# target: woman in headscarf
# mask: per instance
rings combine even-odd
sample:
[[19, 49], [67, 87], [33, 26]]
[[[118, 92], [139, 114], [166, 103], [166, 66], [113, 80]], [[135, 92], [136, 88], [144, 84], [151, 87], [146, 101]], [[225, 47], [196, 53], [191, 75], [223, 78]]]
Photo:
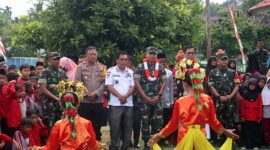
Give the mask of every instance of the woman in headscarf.
[[247, 83], [248, 83], [247, 88], [247, 92], [243, 94], [243, 97], [241, 103], [241, 109], [240, 113], [242, 125], [242, 139], [247, 149], [255, 149], [261, 146], [261, 138], [257, 138], [262, 136], [260, 129], [262, 118], [262, 99], [261, 95], [256, 89], [257, 85], [257, 81], [255, 78], [251, 78]]
[[264, 133], [265, 141], [269, 146], [270, 144], [270, 77], [268, 77], [267, 80], [265, 87], [264, 87], [262, 92], [263, 114]]
[[233, 59], [231, 60], [229, 60], [228, 63], [228, 68], [229, 68], [236, 71], [237, 72], [240, 79], [240, 82], [242, 82], [242, 77], [241, 72], [237, 71], [237, 62]]
[[234, 134], [233, 130], [225, 129], [220, 122], [216, 119], [215, 107], [211, 98], [211, 97], [203, 93], [203, 89], [202, 82], [203, 78], [200, 69], [194, 68], [186, 71], [183, 81], [183, 86], [187, 94], [187, 95], [177, 100], [174, 106], [173, 114], [169, 123], [160, 132], [156, 134], [149, 140], [148, 145], [151, 146], [158, 142], [162, 138], [166, 137], [178, 128], [178, 143], [176, 149], [187, 150], [212, 150], [216, 149], [207, 141], [205, 134], [205, 124], [209, 124], [212, 129], [216, 132], [220, 134], [224, 134], [229, 137], [233, 139], [239, 138], [238, 135]]
[[77, 64], [75, 63], [70, 59], [66, 57], [62, 57], [60, 60], [60, 62], [59, 66], [65, 71], [66, 71], [66, 74], [69, 80], [74, 80], [77, 66]]

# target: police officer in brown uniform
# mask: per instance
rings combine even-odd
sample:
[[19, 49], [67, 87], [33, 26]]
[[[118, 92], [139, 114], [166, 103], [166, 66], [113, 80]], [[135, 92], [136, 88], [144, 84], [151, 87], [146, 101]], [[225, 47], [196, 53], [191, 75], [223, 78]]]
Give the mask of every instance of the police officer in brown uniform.
[[75, 81], [82, 81], [85, 86], [87, 87], [88, 91], [84, 96], [83, 100], [80, 103], [78, 110], [79, 115], [91, 121], [93, 124], [97, 140], [101, 141], [101, 132], [100, 132], [102, 124], [102, 120], [103, 102], [102, 95], [101, 95], [104, 89], [105, 85], [105, 81], [106, 71], [107, 71], [106, 66], [102, 64], [97, 61], [97, 51], [95, 47], [91, 46], [85, 50], [86, 57], [85, 61], [78, 65], [75, 77]]

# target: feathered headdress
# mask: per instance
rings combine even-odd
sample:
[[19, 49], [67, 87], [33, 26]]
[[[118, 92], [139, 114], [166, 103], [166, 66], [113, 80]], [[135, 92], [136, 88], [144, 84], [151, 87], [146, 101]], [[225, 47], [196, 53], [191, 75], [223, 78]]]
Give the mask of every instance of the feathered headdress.
[[59, 96], [60, 97], [66, 92], [74, 92], [77, 96], [79, 101], [81, 101], [83, 98], [84, 94], [87, 90], [87, 89], [83, 84], [82, 82], [68, 81], [69, 82], [61, 81], [60, 81], [56, 87], [57, 92], [58, 90]]
[[84, 93], [88, 90], [86, 88], [81, 81], [76, 83], [73, 81], [66, 82], [62, 81], [60, 81], [56, 88], [58, 91], [60, 99], [61, 97], [63, 107], [64, 107], [66, 111], [65, 112], [66, 116], [67, 116], [70, 123], [71, 131], [71, 136], [72, 138], [76, 138], [77, 136], [75, 125], [75, 118], [77, 114], [76, 108], [77, 102], [83, 99], [83, 97]]

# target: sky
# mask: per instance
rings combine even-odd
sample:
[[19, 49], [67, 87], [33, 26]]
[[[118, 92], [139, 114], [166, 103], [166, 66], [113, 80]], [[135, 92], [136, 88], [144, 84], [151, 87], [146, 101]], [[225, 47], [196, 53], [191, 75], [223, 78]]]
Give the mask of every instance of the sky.
[[[27, 15], [27, 11], [32, 7], [34, 3], [36, 3], [37, 0], [0, 0], [0, 7], [2, 8], [6, 6], [10, 6], [12, 11], [12, 17], [17, 17], [23, 15]], [[225, 2], [227, 0], [210, 0], [210, 2], [221, 3]]]

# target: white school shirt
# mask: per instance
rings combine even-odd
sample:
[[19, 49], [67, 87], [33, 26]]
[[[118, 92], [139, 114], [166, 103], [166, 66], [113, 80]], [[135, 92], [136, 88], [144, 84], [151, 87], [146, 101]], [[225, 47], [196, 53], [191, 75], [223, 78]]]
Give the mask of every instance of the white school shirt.
[[[135, 85], [134, 83], [133, 72], [132, 70], [126, 67], [127, 68], [123, 71], [122, 71], [117, 67], [119, 66], [115, 66], [110, 68], [109, 68], [107, 72], [105, 81], [105, 85], [112, 85], [119, 93], [119, 94], [123, 95], [127, 94], [127, 93], [130, 88], [131, 87]], [[110, 100], [109, 105], [114, 106], [127, 106], [131, 107], [133, 106], [132, 95], [131, 95], [127, 98], [127, 102], [125, 104], [121, 104], [119, 98], [114, 95], [111, 92], [110, 94]]]

